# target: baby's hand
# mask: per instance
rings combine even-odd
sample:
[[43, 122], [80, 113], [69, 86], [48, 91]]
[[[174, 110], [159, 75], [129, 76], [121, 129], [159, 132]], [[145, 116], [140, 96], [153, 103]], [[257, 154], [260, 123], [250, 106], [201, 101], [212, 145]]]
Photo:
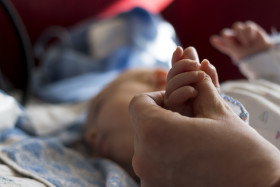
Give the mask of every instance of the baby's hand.
[[172, 67], [168, 74], [167, 79], [167, 83], [165, 96], [164, 101], [165, 108], [172, 110], [186, 116], [193, 116], [192, 103], [191, 105], [192, 100], [196, 97], [198, 93], [196, 89], [195, 89], [193, 85], [200, 82], [205, 78], [206, 74], [210, 77], [217, 90], [219, 90], [219, 86], [217, 73], [215, 68], [205, 59], [200, 65], [196, 50], [194, 48], [190, 47], [184, 50], [180, 47], [178, 47], [173, 54], [172, 61]]
[[216, 35], [211, 37], [210, 40], [211, 44], [223, 53], [230, 56], [233, 60], [238, 61], [242, 60], [242, 59], [254, 54], [270, 49], [274, 44], [270, 37], [265, 30], [255, 23], [251, 21], [245, 22], [238, 22], [234, 23], [231, 29], [226, 28], [222, 30], [221, 34], [218, 36]]

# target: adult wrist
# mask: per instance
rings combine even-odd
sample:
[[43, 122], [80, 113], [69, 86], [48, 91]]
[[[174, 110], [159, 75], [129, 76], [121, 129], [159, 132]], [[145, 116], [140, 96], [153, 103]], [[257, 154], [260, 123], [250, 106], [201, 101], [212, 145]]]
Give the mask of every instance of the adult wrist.
[[274, 182], [273, 182], [271, 186], [269, 187], [280, 187], [280, 177]]

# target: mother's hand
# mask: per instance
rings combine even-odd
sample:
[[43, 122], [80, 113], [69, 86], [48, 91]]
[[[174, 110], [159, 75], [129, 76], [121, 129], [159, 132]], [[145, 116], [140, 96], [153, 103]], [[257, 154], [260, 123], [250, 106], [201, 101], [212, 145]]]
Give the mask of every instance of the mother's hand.
[[189, 186], [195, 187], [200, 186], [214, 187], [225, 186], [229, 187], [272, 186], [280, 177], [280, 153], [275, 147], [260, 136], [256, 131], [246, 124], [235, 115], [230, 115], [222, 114], [221, 118], [215, 119], [199, 117], [193, 118], [186, 117], [174, 112], [162, 108], [163, 104], [164, 92], [155, 92], [136, 96], [132, 101], [130, 105], [130, 109], [131, 119], [135, 129], [135, 151], [133, 159], [133, 167], [136, 173], [140, 178], [142, 187]]

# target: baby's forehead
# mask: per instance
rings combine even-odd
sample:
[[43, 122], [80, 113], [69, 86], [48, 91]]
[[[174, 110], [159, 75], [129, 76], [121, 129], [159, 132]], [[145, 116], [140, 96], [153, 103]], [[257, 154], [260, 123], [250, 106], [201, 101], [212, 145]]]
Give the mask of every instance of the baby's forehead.
[[121, 85], [125, 84], [128, 82], [141, 81], [139, 82], [148, 81], [144, 78], [149, 78], [151, 74], [155, 71], [152, 69], [142, 69], [138, 68], [140, 69], [133, 69], [124, 71], [114, 80], [105, 87], [106, 88], [102, 90], [103, 94], [105, 92], [110, 92], [111, 90], [115, 90], [121, 87]]
[[115, 93], [125, 84], [129, 82], [131, 82], [133, 83], [134, 81], [139, 82], [143, 82], [149, 84], [152, 82], [151, 77], [155, 71], [155, 69], [137, 68], [139, 69], [132, 69], [123, 71], [118, 77], [102, 89], [93, 99], [93, 104], [97, 102], [96, 101], [103, 99]]
[[[89, 104], [88, 113], [88, 118], [91, 122], [96, 121], [98, 115], [103, 105], [109, 100], [116, 99], [114, 96], [116, 96], [119, 98], [127, 98], [131, 96], [131, 94], [135, 93], [136, 94], [142, 90], [144, 92], [153, 90], [150, 87], [151, 84], [152, 86], [150, 78], [155, 70], [151, 69], [136, 69], [134, 70], [128, 70], [122, 73], [114, 80], [105, 87], [93, 98], [91, 100]], [[149, 86], [142, 86], [140, 85], [146, 85], [144, 84], [149, 84]], [[140, 88], [135, 88], [138, 87]]]
[[116, 94], [118, 89], [122, 86], [124, 82], [117, 78], [117, 79], [110, 83], [105, 87], [95, 96], [90, 100], [87, 114], [88, 112], [87, 122], [85, 126], [86, 127], [85, 129], [87, 130], [91, 128], [92, 128], [92, 126], [97, 120], [100, 110], [104, 104], [105, 103], [107, 102], [109, 98], [112, 98], [114, 94]]
[[147, 78], [149, 73], [151, 73], [151, 70], [145, 69], [136, 69], [134, 70], [127, 70], [122, 73], [114, 80], [102, 89], [91, 101], [91, 105], [97, 105], [100, 101], [105, 99], [109, 96], [111, 96], [119, 90], [122, 86], [128, 82], [141, 81], [141, 79], [146, 78]]

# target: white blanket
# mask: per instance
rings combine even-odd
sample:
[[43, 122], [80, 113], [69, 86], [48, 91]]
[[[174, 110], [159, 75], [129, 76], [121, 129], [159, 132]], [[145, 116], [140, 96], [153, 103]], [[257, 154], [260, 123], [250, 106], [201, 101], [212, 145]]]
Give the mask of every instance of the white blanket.
[[221, 89], [225, 94], [230, 96], [240, 101], [246, 108], [250, 115], [249, 124], [254, 128], [264, 137], [269, 141], [279, 148], [280, 148], [280, 86], [277, 84], [269, 82], [270, 81], [260, 80], [251, 81], [245, 80], [240, 80], [238, 81], [232, 81], [226, 82], [221, 85]]

